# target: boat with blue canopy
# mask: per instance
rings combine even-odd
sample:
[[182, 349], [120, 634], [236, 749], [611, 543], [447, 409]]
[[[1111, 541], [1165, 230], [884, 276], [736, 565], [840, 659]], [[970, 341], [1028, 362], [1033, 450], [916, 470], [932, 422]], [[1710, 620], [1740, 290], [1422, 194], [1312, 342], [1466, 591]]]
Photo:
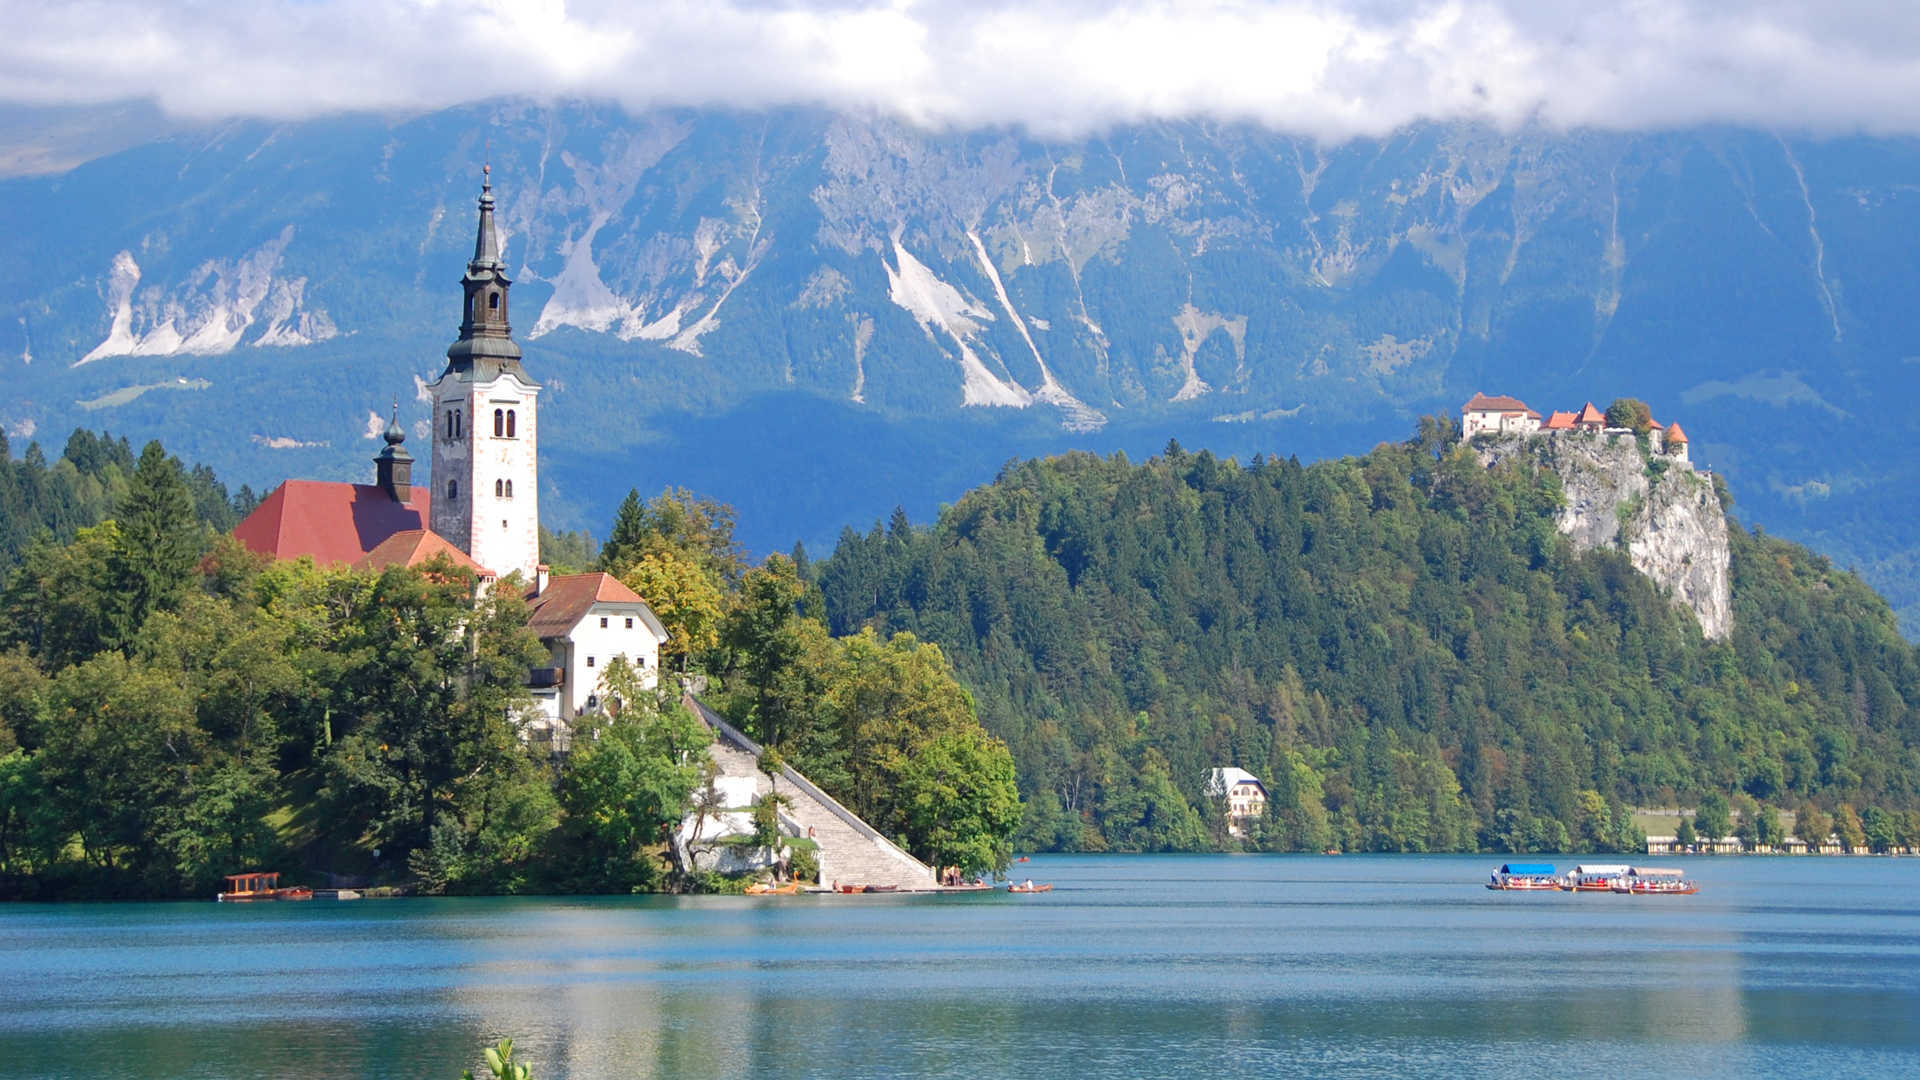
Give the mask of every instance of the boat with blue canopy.
[[1542, 863], [1506, 863], [1492, 876], [1486, 887], [1492, 890], [1513, 891], [1555, 891], [1561, 887], [1554, 864]]

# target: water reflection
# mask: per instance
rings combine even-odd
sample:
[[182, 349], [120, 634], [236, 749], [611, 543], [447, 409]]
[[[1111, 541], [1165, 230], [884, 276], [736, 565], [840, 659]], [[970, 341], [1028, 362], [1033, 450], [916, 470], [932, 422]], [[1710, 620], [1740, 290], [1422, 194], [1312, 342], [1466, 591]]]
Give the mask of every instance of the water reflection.
[[457, 1075], [485, 1041], [511, 1034], [542, 1077], [807, 1075], [1101, 1077], [1357, 1073], [1532, 1075], [1543, 1060], [1572, 1073], [1658, 1062], [1662, 1072], [1709, 1076], [1772, 1072], [1910, 1075], [1920, 1064], [1920, 917], [1911, 903], [1912, 863], [1875, 860], [1721, 860], [1693, 870], [1708, 890], [1688, 898], [1492, 894], [1478, 887], [1485, 859], [1243, 858], [1043, 859], [1056, 891], [1045, 896], [404, 901], [264, 906], [86, 905], [1, 910], [0, 1058], [34, 1076]]

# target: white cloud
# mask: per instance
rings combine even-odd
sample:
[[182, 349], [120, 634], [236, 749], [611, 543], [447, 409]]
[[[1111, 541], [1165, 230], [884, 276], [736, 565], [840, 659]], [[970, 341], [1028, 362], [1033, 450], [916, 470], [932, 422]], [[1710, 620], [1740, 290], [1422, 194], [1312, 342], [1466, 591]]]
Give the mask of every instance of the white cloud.
[[1074, 135], [1122, 121], [1209, 116], [1327, 137], [1383, 133], [1422, 118], [1639, 129], [1719, 122], [1821, 132], [1920, 133], [1920, 7], [1872, 0], [1615, 0], [1305, 0], [1094, 3], [1090, 0], [816, 0], [672, 0], [644, 5], [610, 0], [269, 0], [252, 3], [0, 0], [0, 102], [43, 105], [150, 99], [174, 115], [297, 117], [344, 110], [412, 110], [499, 96], [609, 99], [629, 106], [814, 104], [887, 111], [930, 126], [1021, 125], [1041, 135]]

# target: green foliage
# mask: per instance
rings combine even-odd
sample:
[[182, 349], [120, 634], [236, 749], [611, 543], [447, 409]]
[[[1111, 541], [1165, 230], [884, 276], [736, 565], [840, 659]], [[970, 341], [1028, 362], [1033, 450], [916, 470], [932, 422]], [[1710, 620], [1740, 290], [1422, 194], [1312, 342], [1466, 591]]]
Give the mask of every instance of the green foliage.
[[1011, 862], [1011, 838], [1020, 824], [1021, 810], [1012, 759], [1004, 744], [977, 727], [958, 727], [937, 733], [922, 743], [904, 768], [899, 796], [906, 829], [930, 864], [936, 867], [957, 867], [969, 875], [1004, 870]]
[[640, 689], [637, 675], [617, 658], [605, 673], [610, 697], [617, 695], [624, 704], [618, 714], [595, 718], [575, 732], [574, 748], [559, 788], [559, 802], [566, 812], [566, 849], [574, 863], [566, 869], [567, 886], [576, 891], [625, 893], [658, 887], [666, 870], [658, 854], [667, 833], [684, 819], [709, 764], [703, 750], [711, 738], [705, 726], [675, 699]]
[[[511, 1038], [502, 1038], [496, 1047], [485, 1048], [484, 1060], [489, 1073], [497, 1080], [533, 1080], [529, 1066], [513, 1061], [513, 1043]], [[474, 1080], [474, 1074], [470, 1068], [462, 1073], [462, 1080]]]
[[791, 878], [796, 881], [818, 882], [820, 873], [818, 847], [794, 845], [790, 866]]
[[1752, 789], [1778, 800], [1856, 801], [1893, 810], [1920, 803], [1920, 741], [1914, 737], [1920, 661], [1883, 603], [1855, 578], [1797, 546], [1731, 525], [1735, 626], [1729, 641], [1711, 642], [1616, 551], [1576, 555], [1555, 526], [1563, 496], [1554, 474], [1517, 459], [1487, 470], [1434, 419], [1410, 442], [1311, 466], [1274, 458], [1247, 465], [1176, 447], [1143, 464], [1079, 453], [1009, 465], [994, 482], [959, 499], [931, 526], [848, 531], [816, 573], [834, 635], [911, 633], [939, 645], [975, 698], [982, 723], [1011, 747], [1024, 801], [1021, 842], [1064, 849], [1212, 846], [1199, 787], [1212, 766], [1245, 766], [1269, 785], [1269, 810], [1251, 843], [1290, 850], [1632, 849], [1640, 840], [1624, 810]]
[[587, 530], [556, 532], [541, 524], [538, 534], [540, 558], [556, 575], [586, 572], [599, 566], [599, 546]]
[[[117, 515], [129, 495], [140, 464], [126, 439], [76, 429], [69, 438], [60, 459], [50, 465], [38, 443], [31, 444], [17, 461], [4, 437], [0, 437], [0, 581], [5, 583], [36, 541], [43, 539], [57, 546], [73, 541], [79, 531]], [[187, 492], [190, 512], [198, 522], [219, 533], [231, 530], [254, 503], [251, 493], [233, 499], [205, 465], [178, 474]], [[154, 507], [151, 490], [143, 497], [150, 512]], [[148, 482], [157, 478], [149, 471]]]
[[668, 488], [651, 500], [641, 501], [636, 490], [630, 490], [618, 511], [600, 560], [602, 569], [619, 575], [647, 553], [678, 552], [693, 560], [723, 588], [737, 586], [746, 568], [744, 555], [734, 539], [735, 513], [731, 507], [681, 488]]
[[1733, 825], [1731, 811], [1726, 798], [1719, 793], [1710, 791], [1701, 797], [1692, 819], [1694, 825], [1702, 838], [1711, 841], [1718, 840], [1733, 833]]
[[1605, 419], [1607, 427], [1632, 429], [1637, 433], [1645, 433], [1651, 429], [1652, 419], [1650, 408], [1644, 401], [1631, 398], [1620, 398], [1613, 401], [1605, 411]]

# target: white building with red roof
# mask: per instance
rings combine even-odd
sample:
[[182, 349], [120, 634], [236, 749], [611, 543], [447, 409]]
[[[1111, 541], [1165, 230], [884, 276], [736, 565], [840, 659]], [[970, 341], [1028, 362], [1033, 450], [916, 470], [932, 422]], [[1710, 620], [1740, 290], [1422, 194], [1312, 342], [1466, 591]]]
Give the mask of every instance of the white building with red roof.
[[1477, 392], [1463, 407], [1462, 425], [1463, 437], [1470, 438], [1475, 435], [1486, 433], [1511, 434], [1531, 434], [1541, 428], [1541, 415], [1518, 399], [1508, 396], [1493, 396]]
[[550, 721], [568, 721], [609, 704], [603, 678], [608, 662], [620, 656], [635, 668], [643, 685], [650, 688], [657, 684], [660, 648], [668, 639], [668, 633], [647, 602], [614, 576], [603, 572], [549, 576], [543, 567], [537, 572], [534, 591], [529, 594], [530, 625], [551, 652], [551, 668], [537, 669], [531, 682], [539, 711]]

